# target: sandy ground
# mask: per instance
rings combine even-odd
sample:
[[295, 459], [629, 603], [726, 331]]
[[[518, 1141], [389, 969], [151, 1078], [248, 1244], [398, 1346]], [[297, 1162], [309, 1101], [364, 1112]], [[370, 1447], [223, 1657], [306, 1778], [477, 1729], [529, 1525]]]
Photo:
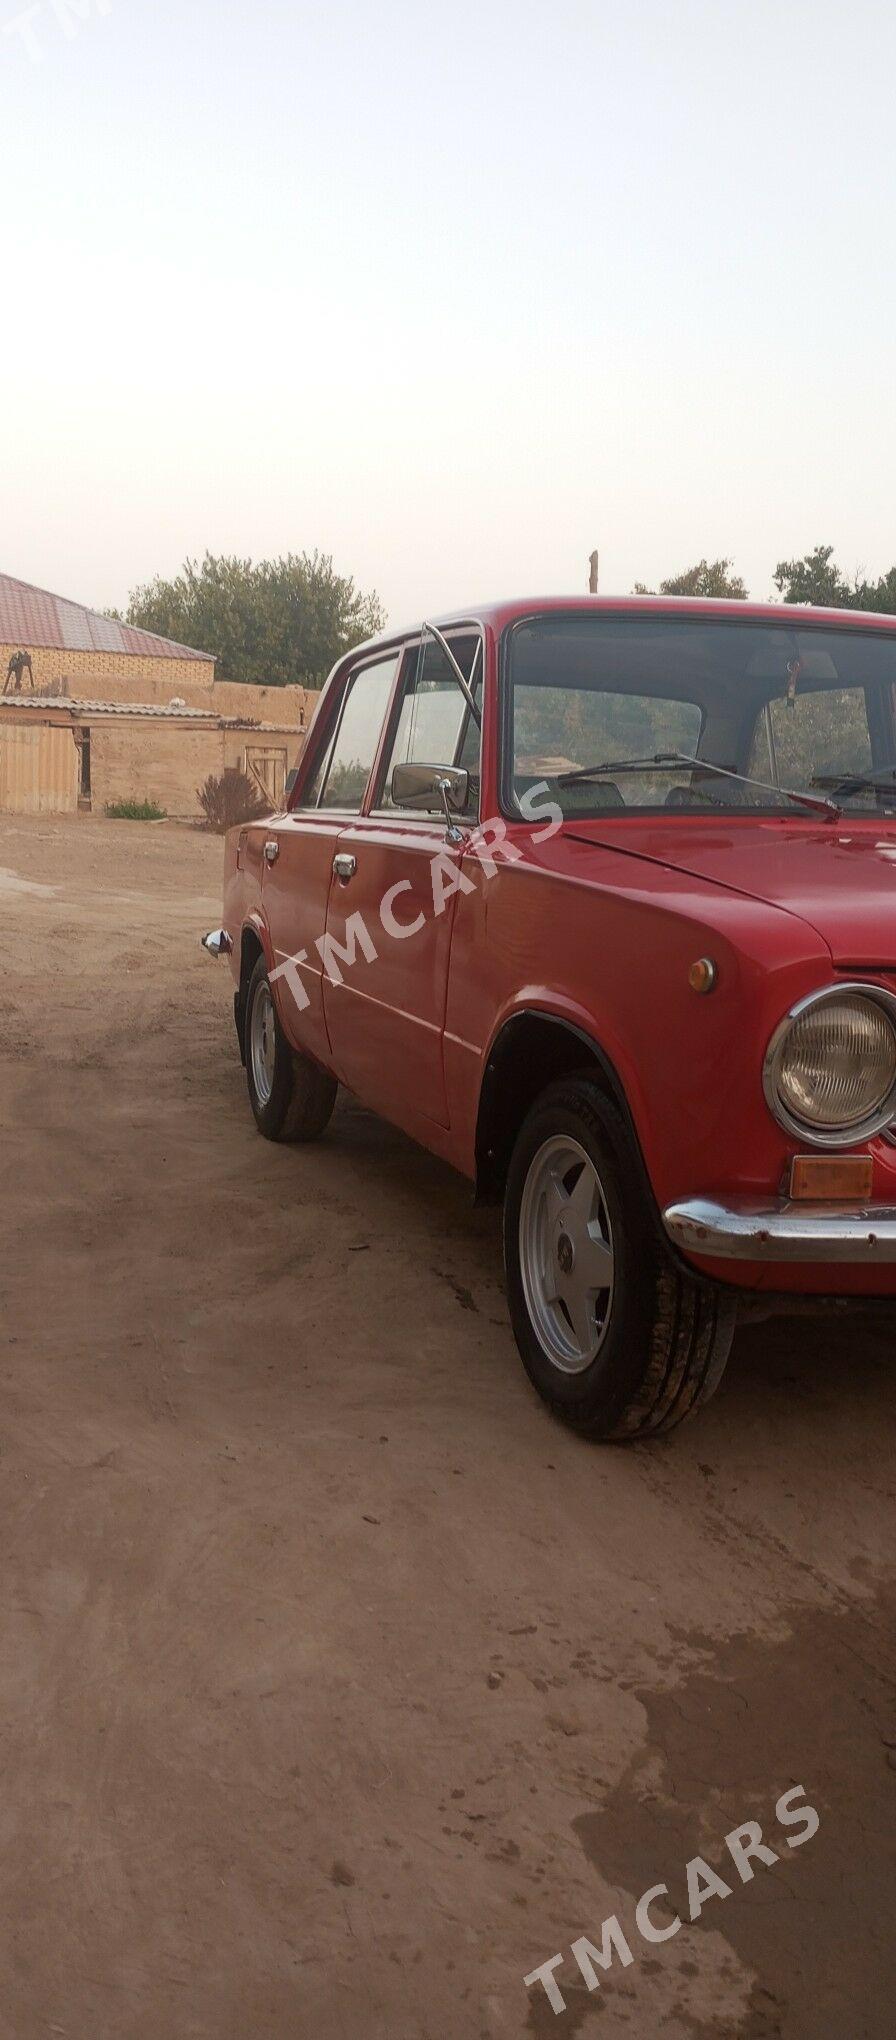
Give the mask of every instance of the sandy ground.
[[[893, 1687], [894, 1363], [889, 1322], [764, 1324], [740, 1335], [722, 1392], [703, 1420], [658, 1447], [594, 1448], [558, 1429], [528, 1389], [505, 1322], [495, 1216], [473, 1212], [465, 1184], [347, 1100], [319, 1148], [275, 1149], [254, 1134], [232, 1031], [229, 976], [197, 947], [219, 908], [220, 844], [171, 827], [0, 818], [0, 1490], [2, 1515], [0, 2035], [7, 2036], [444, 2040], [530, 2035], [882, 2036], [893, 2031], [896, 1739]], [[633, 1902], [661, 1880], [680, 1904], [686, 1860], [701, 1851], [735, 1888], [659, 1946], [638, 1939]], [[615, 1910], [635, 1956], [588, 1994], [568, 1951]], [[754, 1817], [780, 1857], [742, 1886], [722, 1846], [726, 1831]], [[797, 1783], [820, 1813], [818, 1834], [790, 1852], [773, 1807]], [[522, 1976], [562, 1949], [563, 2016]]]

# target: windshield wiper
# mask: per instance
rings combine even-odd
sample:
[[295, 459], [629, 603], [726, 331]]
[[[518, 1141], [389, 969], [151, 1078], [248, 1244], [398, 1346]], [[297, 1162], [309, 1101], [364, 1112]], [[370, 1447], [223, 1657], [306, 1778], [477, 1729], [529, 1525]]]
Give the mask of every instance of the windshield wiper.
[[855, 772], [843, 772], [835, 774], [820, 774], [812, 777], [810, 784], [849, 797], [854, 793], [869, 790], [880, 790], [886, 787], [886, 781], [896, 781], [896, 768], [887, 767], [869, 773]]
[[791, 788], [771, 784], [680, 751], [667, 751], [639, 758], [608, 760], [598, 764], [566, 772], [557, 777], [556, 784], [561, 788], [579, 782], [649, 769], [685, 765], [697, 771], [727, 778], [763, 791], [783, 796], [813, 811], [821, 812], [829, 819], [839, 819], [842, 811], [833, 800], [806, 794]]

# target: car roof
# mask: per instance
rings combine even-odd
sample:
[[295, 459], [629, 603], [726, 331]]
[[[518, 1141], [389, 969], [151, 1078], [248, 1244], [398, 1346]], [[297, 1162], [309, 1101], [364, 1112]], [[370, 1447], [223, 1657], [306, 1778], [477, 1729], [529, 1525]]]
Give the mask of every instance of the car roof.
[[732, 599], [647, 595], [616, 596], [587, 594], [517, 597], [478, 603], [446, 613], [432, 613], [400, 628], [390, 628], [353, 649], [352, 654], [392, 645], [419, 633], [425, 621], [444, 631], [464, 625], [483, 624], [498, 632], [527, 617], [552, 615], [627, 614], [788, 624], [793, 628], [830, 627], [896, 630], [896, 617], [876, 612]]

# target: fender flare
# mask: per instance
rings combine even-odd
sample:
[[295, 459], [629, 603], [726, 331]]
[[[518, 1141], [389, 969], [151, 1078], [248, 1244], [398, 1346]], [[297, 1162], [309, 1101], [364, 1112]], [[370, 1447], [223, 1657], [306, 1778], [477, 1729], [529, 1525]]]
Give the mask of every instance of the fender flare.
[[502, 1061], [511, 1048], [520, 1024], [535, 1020], [555, 1029], [570, 1041], [582, 1045], [584, 1062], [597, 1063], [606, 1088], [624, 1123], [636, 1158], [644, 1192], [657, 1226], [665, 1239], [659, 1209], [625, 1087], [613, 1061], [597, 1037], [572, 1020], [545, 1007], [527, 1006], [516, 1010], [505, 1019], [494, 1037], [486, 1055], [477, 1110], [475, 1153], [476, 1165], [476, 1201], [487, 1201], [495, 1181], [494, 1160], [483, 1147], [490, 1097], [497, 1089]]
[[248, 985], [255, 959], [253, 955], [251, 966], [247, 969], [247, 936], [264, 957], [268, 972], [273, 968], [273, 950], [269, 930], [261, 914], [253, 910], [244, 921], [240, 930], [238, 955], [239, 967], [237, 987], [234, 994], [234, 1018], [242, 1062], [246, 1061], [245, 1036], [245, 1008]]
[[255, 937], [264, 955], [269, 970], [273, 968], [274, 952], [269, 927], [262, 914], [256, 909], [252, 909], [242, 926], [240, 934], [240, 944], [241, 954], [246, 935], [251, 935]]

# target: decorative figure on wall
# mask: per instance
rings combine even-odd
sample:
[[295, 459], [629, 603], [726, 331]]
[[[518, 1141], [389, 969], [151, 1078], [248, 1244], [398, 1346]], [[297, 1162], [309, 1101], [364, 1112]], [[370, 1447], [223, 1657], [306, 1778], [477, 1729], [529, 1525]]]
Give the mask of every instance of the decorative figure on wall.
[[19, 694], [22, 690], [22, 680], [23, 674], [27, 669], [31, 690], [35, 689], [30, 652], [20, 650], [10, 657], [4, 689], [4, 694], [10, 693], [11, 680], [15, 679], [15, 692]]

